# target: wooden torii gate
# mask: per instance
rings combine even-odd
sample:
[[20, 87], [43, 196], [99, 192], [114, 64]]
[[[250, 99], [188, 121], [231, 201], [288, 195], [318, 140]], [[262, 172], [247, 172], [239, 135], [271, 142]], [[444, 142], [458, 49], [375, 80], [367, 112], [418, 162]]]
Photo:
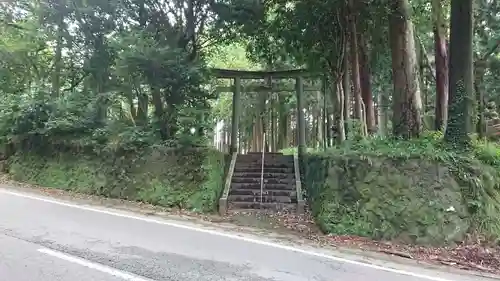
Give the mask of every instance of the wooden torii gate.
[[241, 79], [291, 79], [295, 78], [295, 89], [277, 88], [263, 86], [257, 87], [249, 87], [242, 90], [251, 92], [265, 92], [288, 91], [295, 91], [297, 100], [297, 115], [298, 119], [297, 126], [297, 134], [298, 154], [303, 155], [306, 149], [305, 120], [304, 112], [305, 104], [304, 91], [317, 91], [323, 88], [308, 87], [304, 90], [304, 78], [312, 78], [320, 76], [304, 69], [299, 69], [279, 71], [250, 71], [234, 70], [213, 68], [211, 71], [212, 76], [216, 78], [233, 80], [233, 85], [229, 87], [218, 87], [217, 92], [233, 92], [232, 107], [232, 121], [230, 147], [230, 153], [238, 152], [238, 135], [239, 121], [241, 114], [241, 95], [242, 91]]

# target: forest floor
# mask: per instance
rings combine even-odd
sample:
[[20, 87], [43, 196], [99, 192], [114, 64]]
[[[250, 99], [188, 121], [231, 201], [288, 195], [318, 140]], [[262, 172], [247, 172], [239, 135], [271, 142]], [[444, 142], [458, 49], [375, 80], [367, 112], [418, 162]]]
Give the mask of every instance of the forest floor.
[[95, 205], [133, 212], [145, 215], [150, 215], [201, 222], [213, 223], [234, 227], [241, 231], [254, 231], [258, 230], [260, 234], [271, 234], [280, 239], [289, 239], [297, 243], [314, 243], [315, 245], [331, 247], [338, 249], [360, 251], [378, 254], [375, 258], [394, 257], [403, 260], [423, 262], [429, 265], [447, 266], [458, 269], [491, 274], [500, 275], [500, 246], [484, 246], [480, 239], [471, 239], [466, 243], [450, 247], [429, 247], [400, 244], [402, 243], [376, 241], [361, 237], [353, 236], [343, 236], [323, 235], [315, 224], [310, 212], [300, 215], [289, 213], [231, 212], [225, 216], [221, 216], [213, 214], [201, 214], [184, 210], [165, 208], [142, 203], [83, 194], [56, 189], [40, 187], [13, 181], [6, 175], [1, 175], [0, 184], [7, 185], [11, 188], [28, 191], [32, 193], [54, 197], [59, 199], [76, 201], [82, 204]]

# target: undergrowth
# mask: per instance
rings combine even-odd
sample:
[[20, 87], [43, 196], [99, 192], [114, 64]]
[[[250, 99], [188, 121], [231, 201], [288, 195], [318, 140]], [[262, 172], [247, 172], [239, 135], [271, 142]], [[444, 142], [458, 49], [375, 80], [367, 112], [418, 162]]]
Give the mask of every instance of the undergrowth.
[[465, 151], [450, 150], [442, 139], [442, 134], [433, 132], [418, 139], [404, 141], [377, 137], [351, 142], [322, 151], [310, 152], [302, 159], [305, 189], [318, 224], [326, 233], [359, 235], [379, 239], [396, 239], [411, 243], [443, 245], [462, 241], [472, 234], [481, 236], [489, 241], [496, 240], [500, 235], [500, 147], [493, 143], [482, 141], [474, 141], [472, 149]]
[[56, 188], [83, 193], [144, 202], [167, 207], [176, 207], [201, 212], [210, 212], [216, 210], [219, 196], [222, 191], [227, 156], [217, 151], [207, 148], [192, 148], [154, 146], [149, 148], [123, 153], [116, 151], [102, 151], [98, 154], [73, 153], [69, 151], [42, 154], [38, 151], [18, 153], [9, 158], [9, 173], [17, 180], [46, 187]]

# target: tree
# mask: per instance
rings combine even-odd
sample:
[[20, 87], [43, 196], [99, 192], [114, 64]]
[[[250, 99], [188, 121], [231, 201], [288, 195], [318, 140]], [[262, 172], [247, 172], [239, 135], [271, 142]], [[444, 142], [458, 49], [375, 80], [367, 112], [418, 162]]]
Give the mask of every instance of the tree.
[[448, 122], [445, 137], [447, 141], [454, 145], [463, 147], [469, 143], [470, 139], [468, 134], [471, 132], [471, 115], [473, 95], [473, 11], [473, 0], [451, 0], [450, 33], [450, 56], [449, 65], [450, 69], [449, 76], [449, 101], [448, 105], [449, 109]]
[[446, 36], [446, 25], [443, 13], [443, 2], [438, 0], [432, 0], [433, 27], [435, 60], [436, 78], [436, 93], [435, 116], [435, 122], [434, 126], [435, 130], [442, 130], [447, 119], [448, 107], [448, 60]]
[[391, 49], [392, 53], [392, 65], [394, 89], [393, 100], [393, 134], [396, 136], [406, 138], [418, 137], [422, 129], [421, 116], [421, 111], [422, 107], [418, 74], [418, 69], [414, 37], [414, 28], [410, 17], [411, 13], [411, 7], [408, 0], [398, 0], [392, 2], [389, 16]]
[[354, 0], [349, 0], [348, 4], [349, 16], [348, 24], [349, 36], [349, 52], [351, 68], [351, 75], [353, 91], [354, 103], [354, 116], [361, 122], [364, 120], [363, 115], [365, 114], [365, 110], [362, 102], [361, 89], [360, 71], [359, 54], [358, 50], [360, 46], [358, 40], [357, 21], [358, 17], [356, 8]]

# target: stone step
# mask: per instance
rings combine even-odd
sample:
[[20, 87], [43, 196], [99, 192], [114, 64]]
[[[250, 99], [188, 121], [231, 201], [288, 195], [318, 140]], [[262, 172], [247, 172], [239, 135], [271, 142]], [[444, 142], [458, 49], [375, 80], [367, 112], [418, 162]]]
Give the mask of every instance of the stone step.
[[264, 178], [265, 179], [285, 179], [294, 178], [295, 174], [291, 173], [265, 173], [261, 174], [260, 172], [255, 173], [243, 172], [234, 172], [233, 174], [233, 178], [257, 178], [260, 180], [262, 174]]
[[[264, 154], [264, 158], [267, 159], [293, 159], [293, 156], [291, 155], [270, 154], [269, 154]], [[237, 156], [240, 160], [240, 158], [246, 158], [248, 159], [255, 158], [253, 159], [258, 158], [258, 159], [262, 158], [262, 154], [240, 154]]]
[[[268, 157], [270, 158], [277, 157], [275, 158], [284, 157], [292, 157], [293, 159], [293, 155], [286, 155], [279, 153], [264, 153], [264, 157]], [[247, 154], [238, 154], [238, 157], [262, 157], [262, 153], [249, 153]]]
[[[249, 173], [261, 173], [262, 167], [245, 167], [235, 165], [234, 173], [244, 172]], [[295, 169], [291, 168], [280, 168], [268, 167], [264, 167], [264, 172], [267, 173], [289, 173], [293, 174]]]
[[[287, 157], [283, 157], [264, 157], [264, 161], [269, 162], [274, 161], [278, 161], [289, 162], [289, 161], [293, 162], [293, 158]], [[243, 157], [238, 157], [237, 160], [244, 161], [261, 161], [262, 159], [262, 157], [253, 157], [241, 156]]]
[[[272, 164], [292, 164], [294, 163], [293, 160], [284, 160], [278, 159], [280, 160], [270, 159], [264, 159], [264, 163], [267, 164], [267, 163]], [[253, 165], [262, 163], [262, 160], [260, 159], [237, 159], [237, 163], [251, 164]]]
[[256, 209], [262, 209], [275, 210], [277, 211], [282, 210], [295, 211], [297, 207], [296, 204], [290, 203], [270, 203], [242, 202], [230, 202], [229, 205], [229, 209], [239, 209], [243, 210]]
[[[264, 161], [292, 161], [292, 163], [294, 159], [293, 156], [276, 156], [264, 155]], [[249, 161], [262, 160], [262, 155], [238, 155], [237, 159], [240, 160]]]
[[[281, 163], [269, 162], [265, 162], [264, 164], [264, 168], [271, 168], [278, 169], [276, 168], [293, 169], [294, 167], [294, 163]], [[250, 163], [238, 162], [237, 160], [235, 167], [240, 169], [245, 168], [262, 168], [262, 164], [259, 162], [254, 163]]]
[[[246, 215], [250, 214], [269, 215], [273, 216], [276, 212], [276, 210], [268, 209], [229, 209], [228, 208], [227, 213], [233, 215], [237, 215], [246, 214]], [[296, 208], [291, 208], [293, 209], [283, 209], [279, 211], [282, 213], [295, 213]]]
[[[264, 158], [264, 163], [269, 163], [288, 164], [292, 164], [294, 163], [293, 159], [270, 159], [266, 158], [265, 160]], [[254, 164], [257, 163], [262, 163], [262, 159], [261, 158], [249, 159], [243, 159], [239, 158], [238, 157], [237, 162], [242, 163], [250, 163]]]
[[[264, 178], [264, 183], [267, 184], [295, 184], [295, 179], [292, 177], [288, 178]], [[234, 175], [231, 181], [232, 184], [237, 183], [252, 183], [259, 184], [260, 186], [261, 180], [260, 175], [258, 178], [246, 177], [234, 177]]]
[[[261, 198], [260, 196], [246, 195], [229, 195], [228, 200], [230, 203], [239, 202], [260, 203]], [[275, 196], [263, 195], [262, 198], [262, 202], [265, 203], [296, 203], [296, 198], [294, 201], [292, 197], [286, 196]]]
[[[295, 189], [272, 189], [270, 190], [266, 188], [263, 191], [263, 195], [274, 196], [285, 196], [289, 197], [296, 198], [296, 193]], [[260, 197], [261, 192], [260, 187], [258, 189], [254, 189], [236, 188], [230, 190], [229, 195], [248, 195]]]
[[[264, 152], [265, 155], [279, 155], [283, 156], [284, 154], [280, 152]], [[245, 154], [238, 154], [241, 155], [260, 155], [263, 153], [261, 152], [248, 152]]]
[[[293, 182], [284, 184], [282, 183], [269, 184], [269, 183], [264, 185], [265, 190], [269, 191], [273, 190], [282, 191], [280, 190], [285, 190], [296, 191], [295, 182], [294, 180]], [[233, 190], [245, 189], [248, 190], [256, 190], [260, 191], [261, 186], [260, 181], [256, 183], [238, 183], [232, 182], [230, 191]]]

